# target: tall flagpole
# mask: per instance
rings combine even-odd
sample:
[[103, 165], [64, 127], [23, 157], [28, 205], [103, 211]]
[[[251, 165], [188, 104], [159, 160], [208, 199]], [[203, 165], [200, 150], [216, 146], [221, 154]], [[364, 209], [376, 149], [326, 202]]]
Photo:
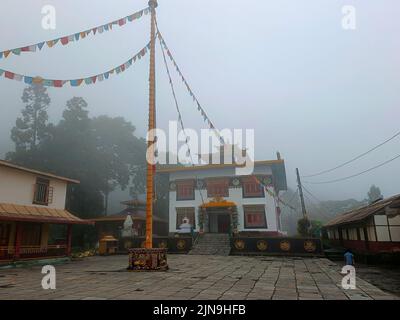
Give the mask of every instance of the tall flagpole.
[[146, 183], [146, 236], [145, 247], [150, 250], [153, 246], [152, 244], [153, 228], [153, 211], [154, 189], [154, 181], [155, 167], [154, 163], [155, 139], [154, 133], [155, 125], [155, 102], [156, 98], [155, 89], [155, 9], [157, 6], [157, 0], [150, 0], [149, 5], [151, 12], [150, 53], [149, 89], [149, 102], [148, 137], [147, 147], [150, 152], [148, 152]]

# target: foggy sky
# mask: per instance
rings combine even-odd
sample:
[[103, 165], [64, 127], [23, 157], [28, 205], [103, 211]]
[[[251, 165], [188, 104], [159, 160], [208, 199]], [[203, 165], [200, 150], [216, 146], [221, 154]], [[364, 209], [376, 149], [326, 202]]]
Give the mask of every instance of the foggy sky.
[[[302, 174], [309, 174], [333, 167], [363, 152], [391, 136], [400, 129], [400, 36], [400, 4], [398, 0], [351, 0], [345, 1], [323, 0], [159, 0], [158, 23], [166, 41], [194, 92], [218, 128], [254, 128], [256, 137], [255, 153], [258, 160], [275, 159], [278, 149], [285, 160], [289, 186], [295, 188], [295, 168], [299, 167]], [[0, 5], [0, 51], [31, 44], [88, 29], [130, 14], [147, 6], [147, 0], [60, 0], [56, 1], [22, 0], [1, 0]], [[17, 73], [56, 79], [80, 78], [104, 72], [126, 61], [148, 42], [150, 18], [146, 16], [139, 20], [112, 31], [63, 46], [58, 44], [53, 48], [0, 60], [0, 67]], [[68, 99], [80, 95], [88, 102], [91, 115], [123, 116], [137, 127], [137, 133], [143, 137], [146, 131], [148, 92], [148, 55], [125, 72], [101, 83], [77, 88], [48, 88], [52, 102], [49, 109], [50, 121], [58, 121]], [[327, 185], [305, 185], [320, 199], [364, 198], [371, 184], [378, 185], [385, 196], [400, 193], [400, 158], [390, 164], [354, 179]], [[13, 147], [9, 139], [10, 131], [23, 106], [20, 98], [25, 84], [2, 78], [0, 80], [0, 158]], [[344, 168], [308, 181], [325, 181], [357, 173], [395, 156], [400, 152], [400, 137], [368, 156]], [[157, 119], [159, 127], [166, 128], [169, 120], [178, 120], [160, 52], [157, 45]], [[206, 126], [181, 82], [174, 76], [177, 93], [186, 126], [199, 129]], [[341, 6], [351, 4], [357, 8], [357, 30], [345, 32], [341, 26]], [[55, 5], [57, 12], [57, 30], [44, 30], [41, 26], [41, 7], [46, 4]]]

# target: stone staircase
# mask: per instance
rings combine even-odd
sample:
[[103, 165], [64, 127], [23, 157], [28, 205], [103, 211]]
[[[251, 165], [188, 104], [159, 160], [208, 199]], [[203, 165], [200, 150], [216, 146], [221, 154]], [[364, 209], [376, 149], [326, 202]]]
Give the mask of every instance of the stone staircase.
[[230, 243], [229, 235], [221, 233], [204, 233], [203, 235], [199, 235], [189, 254], [194, 255], [213, 255], [228, 256], [231, 250]]

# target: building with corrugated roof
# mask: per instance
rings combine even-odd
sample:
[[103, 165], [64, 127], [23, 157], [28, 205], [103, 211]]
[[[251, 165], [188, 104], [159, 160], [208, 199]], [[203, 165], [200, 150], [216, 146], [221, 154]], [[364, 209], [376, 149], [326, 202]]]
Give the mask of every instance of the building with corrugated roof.
[[[23, 260], [27, 260], [71, 256], [72, 224], [86, 224], [91, 223], [75, 216], [65, 209], [67, 193], [67, 185], [72, 183], [76, 185], [79, 181], [45, 172], [35, 170], [23, 167], [0, 159], [0, 264]], [[57, 239], [53, 236], [57, 233]]]
[[330, 243], [334, 246], [353, 250], [355, 253], [366, 254], [400, 253], [400, 195], [396, 195], [385, 199], [378, 200], [373, 203], [366, 206], [343, 213], [327, 223], [324, 227]]

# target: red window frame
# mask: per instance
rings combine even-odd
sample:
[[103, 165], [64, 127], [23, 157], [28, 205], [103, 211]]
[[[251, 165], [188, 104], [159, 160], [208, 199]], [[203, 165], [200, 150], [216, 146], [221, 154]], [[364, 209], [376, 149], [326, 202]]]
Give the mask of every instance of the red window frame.
[[261, 184], [257, 182], [257, 180], [253, 177], [249, 177], [247, 178], [243, 178], [242, 181], [242, 194], [243, 198], [252, 198], [265, 197], [264, 188]]
[[225, 178], [221, 179], [211, 179], [206, 181], [207, 190], [207, 194], [208, 198], [221, 197], [229, 197], [229, 180]]
[[188, 200], [194, 200], [195, 198], [195, 185], [194, 180], [184, 180], [180, 181], [176, 181], [176, 199], [177, 201]]
[[250, 205], [248, 206], [243, 206], [244, 214], [244, 225], [245, 229], [254, 229], [263, 228], [263, 229], [267, 228], [267, 223], [265, 211], [265, 206], [263, 205]]

